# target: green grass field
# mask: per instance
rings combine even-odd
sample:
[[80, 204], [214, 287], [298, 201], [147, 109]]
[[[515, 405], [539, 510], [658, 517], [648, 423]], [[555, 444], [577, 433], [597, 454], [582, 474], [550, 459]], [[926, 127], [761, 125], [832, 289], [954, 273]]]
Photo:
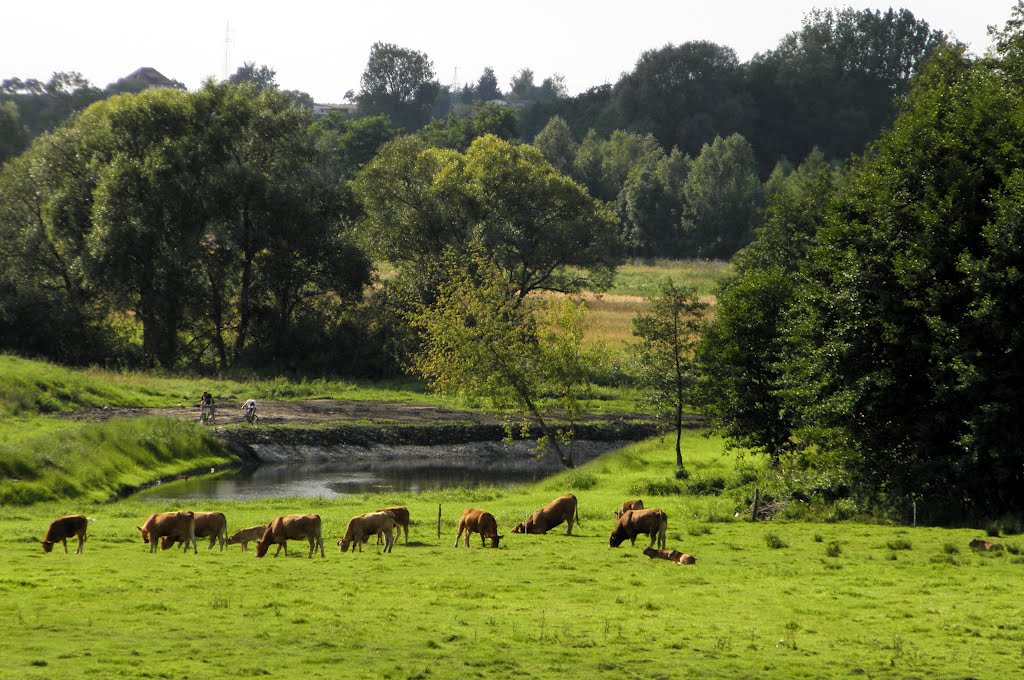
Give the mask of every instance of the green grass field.
[[[531, 486], [392, 495], [200, 504], [195, 510], [223, 509], [233, 530], [291, 512], [317, 512], [323, 517], [327, 558], [306, 559], [306, 543], [292, 542], [288, 557], [257, 559], [239, 549], [149, 554], [134, 529], [149, 513], [170, 508], [137, 500], [98, 505], [42, 504], [3, 511], [0, 521], [5, 556], [0, 561], [0, 602], [7, 628], [0, 641], [0, 678], [195, 678], [268, 676], [287, 678], [463, 678], [467, 677], [784, 678], [1009, 678], [1024, 671], [1024, 606], [1017, 595], [1024, 580], [1024, 559], [1014, 538], [1000, 539], [1006, 549], [974, 554], [966, 544], [983, 532], [845, 523], [749, 523], [732, 496], [643, 496], [649, 507], [659, 506], [669, 514], [669, 546], [696, 555], [695, 567], [648, 560], [637, 547], [607, 548], [614, 506], [639, 491], [668, 486], [674, 466], [669, 444], [650, 440]], [[341, 555], [334, 545], [351, 515], [396, 503], [412, 509], [411, 542], [384, 556], [372, 543], [363, 553]], [[560, 528], [545, 536], [512, 535], [508, 530], [529, 511], [566, 491], [579, 497], [582, 525], [571, 538]], [[43, 553], [37, 543], [51, 518], [73, 511], [95, 517], [84, 554]], [[493, 511], [506, 535], [499, 550], [453, 547], [456, 515], [469, 505]], [[686, 441], [687, 463], [696, 477], [732, 475], [735, 467], [719, 441], [691, 433]], [[442, 535], [437, 537], [438, 504], [443, 512]]]

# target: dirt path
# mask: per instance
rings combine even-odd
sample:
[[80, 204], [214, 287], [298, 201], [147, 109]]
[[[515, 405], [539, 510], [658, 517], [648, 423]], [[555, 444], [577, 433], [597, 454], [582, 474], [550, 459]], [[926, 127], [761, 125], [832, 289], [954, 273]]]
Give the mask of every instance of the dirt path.
[[[494, 417], [474, 412], [455, 410], [437, 406], [399, 402], [357, 401], [333, 399], [312, 399], [300, 401], [260, 401], [258, 412], [260, 425], [311, 425], [334, 422], [350, 424], [436, 424], [440, 422], [453, 422], [479, 424], [492, 424], [498, 422]], [[195, 420], [199, 419], [199, 407], [130, 408], [122, 407], [106, 407], [71, 412], [61, 416], [76, 420], [104, 420], [117, 417], [133, 417], [153, 415]], [[226, 425], [243, 423], [243, 412], [239, 404], [221, 402], [216, 410], [216, 425]]]

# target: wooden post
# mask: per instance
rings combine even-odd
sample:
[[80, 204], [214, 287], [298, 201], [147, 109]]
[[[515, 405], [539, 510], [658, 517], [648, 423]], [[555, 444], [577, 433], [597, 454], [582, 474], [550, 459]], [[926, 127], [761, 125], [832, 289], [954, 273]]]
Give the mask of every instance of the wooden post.
[[437, 531], [437, 535], [439, 540], [441, 537], [441, 515], [442, 517], [441, 508], [441, 504], [439, 504], [438, 508]]
[[759, 502], [759, 489], [755, 489], [755, 492], [752, 507], [751, 520], [757, 522], [757, 517]]

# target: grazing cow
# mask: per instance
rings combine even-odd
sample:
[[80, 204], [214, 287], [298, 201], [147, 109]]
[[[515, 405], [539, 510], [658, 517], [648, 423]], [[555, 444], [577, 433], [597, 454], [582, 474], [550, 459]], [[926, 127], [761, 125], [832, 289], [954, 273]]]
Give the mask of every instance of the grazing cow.
[[[221, 551], [224, 550], [227, 533], [227, 527], [226, 516], [220, 512], [194, 512], [196, 540], [201, 537], [210, 539], [209, 550], [219, 541]], [[164, 551], [176, 542], [181, 543], [181, 539], [175, 540], [169, 536], [162, 538], [161, 547]]]
[[184, 542], [186, 552], [190, 542], [193, 547], [195, 553], [197, 553], [197, 546], [195, 536], [195, 516], [192, 511], [156, 513], [149, 516], [142, 527], [136, 527], [142, 535], [142, 541], [150, 543], [150, 553], [156, 552], [158, 543], [163, 537], [170, 537], [171, 541], [167, 545], [177, 541]]
[[675, 550], [657, 550], [652, 547], [648, 547], [643, 550], [643, 554], [647, 555], [651, 559], [664, 559], [680, 565], [691, 565], [695, 564], [696, 560], [694, 556]]
[[310, 546], [308, 557], [312, 557], [315, 550], [318, 546], [322, 557], [325, 557], [321, 529], [321, 519], [319, 515], [291, 515], [278, 517], [269, 524], [256, 546], [256, 557], [261, 558], [266, 554], [273, 543], [278, 545], [274, 558], [278, 556], [283, 546], [287, 558], [287, 540], [307, 539]]
[[393, 533], [396, 526], [396, 517], [390, 512], [376, 511], [351, 518], [343, 538], [337, 542], [342, 553], [347, 552], [351, 546], [353, 553], [358, 549], [361, 553], [363, 544], [367, 541], [370, 536], [383, 534], [386, 540], [383, 552], [391, 552], [395, 539]]
[[635, 545], [635, 539], [640, 534], [648, 534], [651, 539], [651, 546], [653, 547], [656, 539], [659, 548], [665, 549], [668, 517], [661, 509], [645, 509], [643, 510], [628, 510], [618, 519], [609, 541], [610, 547], [616, 548], [627, 538], [631, 541], [631, 545]]
[[969, 545], [972, 549], [988, 551], [993, 550], [998, 550], [1002, 548], [1002, 545], [994, 542], [986, 541], [982, 539], [974, 539], [970, 541]]
[[[375, 512], [389, 512], [394, 516], [397, 530], [404, 530], [404, 543], [408, 545], [408, 530], [410, 519], [409, 510], [405, 507], [398, 506], [379, 509]], [[377, 535], [377, 542], [379, 545], [382, 541], [382, 532]], [[397, 542], [398, 533], [396, 533], [395, 539]]]
[[628, 510], [640, 510], [644, 509], [644, 505], [642, 499], [631, 499], [623, 502], [621, 509], [613, 512], [613, 514], [617, 519]]
[[59, 542], [63, 544], [66, 555], [68, 553], [67, 538], [75, 535], [78, 539], [78, 546], [75, 554], [82, 554], [85, 545], [88, 521], [96, 521], [81, 515], [71, 515], [58, 518], [52, 521], [48, 528], [45, 538], [40, 542], [45, 553], [51, 552], [55, 543]]
[[544, 507], [531, 513], [527, 520], [519, 524], [513, 529], [511, 533], [526, 534], [544, 534], [551, 529], [567, 521], [567, 535], [571, 535], [574, 522], [579, 522], [576, 496], [570, 494], [566, 494], [552, 501]]
[[240, 544], [244, 552], [247, 551], [247, 546], [249, 542], [258, 542], [266, 530], [266, 526], [260, 525], [239, 530], [226, 539], [226, 545]]
[[458, 530], [455, 546], [457, 548], [464, 530], [465, 532], [465, 545], [469, 547], [471, 533], [476, 532], [481, 534], [482, 546], [486, 546], [485, 539], [491, 539], [491, 548], [498, 548], [500, 539], [504, 537], [497, 534], [497, 524], [494, 516], [490, 513], [479, 509], [467, 508], [463, 512], [459, 519]]

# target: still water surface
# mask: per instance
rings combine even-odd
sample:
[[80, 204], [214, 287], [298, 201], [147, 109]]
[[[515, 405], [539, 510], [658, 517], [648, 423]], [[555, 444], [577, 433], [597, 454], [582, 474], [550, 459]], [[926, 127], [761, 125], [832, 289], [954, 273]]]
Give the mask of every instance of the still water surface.
[[[551, 455], [538, 459], [530, 443], [484, 443], [437, 447], [411, 446], [377, 446], [369, 449], [348, 447], [312, 448], [265, 447], [258, 453], [275, 462], [254, 467], [179, 480], [152, 487], [136, 494], [137, 498], [147, 500], [217, 499], [242, 500], [272, 497], [333, 497], [365, 493], [430, 491], [453, 487], [470, 487], [484, 485], [510, 486], [516, 484], [533, 482], [560, 471], [559, 463]], [[580, 442], [576, 460], [581, 462], [622, 446], [625, 442]]]

